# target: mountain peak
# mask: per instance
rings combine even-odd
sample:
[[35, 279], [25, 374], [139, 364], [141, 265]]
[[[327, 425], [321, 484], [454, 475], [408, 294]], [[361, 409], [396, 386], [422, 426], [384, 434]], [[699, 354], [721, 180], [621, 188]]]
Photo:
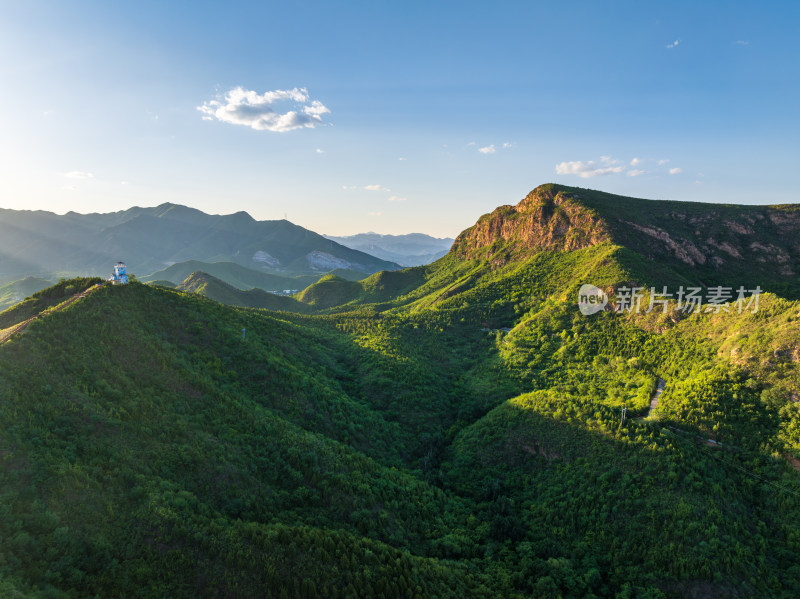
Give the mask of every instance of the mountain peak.
[[796, 205], [738, 205], [639, 199], [586, 189], [547, 183], [534, 189], [515, 206], [502, 206], [480, 218], [475, 225], [461, 233], [454, 243], [452, 252], [460, 258], [489, 260], [496, 265], [528, 258], [542, 251], [573, 251], [605, 243], [610, 243], [671, 268], [705, 284], [738, 284], [748, 281], [779, 290], [798, 287], [793, 281], [800, 269], [800, 245], [795, 241], [800, 233], [800, 208]]
[[[505, 261], [513, 255], [530, 255], [543, 250], [572, 251], [610, 240], [610, 232], [606, 223], [596, 212], [579, 201], [574, 189], [553, 184], [545, 184], [536, 188], [515, 206], [505, 205], [486, 215], [482, 216], [474, 226], [461, 233], [455, 241], [453, 248], [463, 258], [485, 249], [488, 257]], [[497, 253], [503, 253], [502, 259]]]

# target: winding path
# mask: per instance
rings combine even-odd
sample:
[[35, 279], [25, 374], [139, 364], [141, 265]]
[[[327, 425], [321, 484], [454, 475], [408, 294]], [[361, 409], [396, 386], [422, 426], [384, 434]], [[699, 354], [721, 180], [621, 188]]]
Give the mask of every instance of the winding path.
[[651, 400], [649, 409], [647, 417], [652, 417], [654, 412], [657, 408], [660, 397], [665, 387], [666, 382], [662, 379], [658, 377], [657, 387], [655, 392]]

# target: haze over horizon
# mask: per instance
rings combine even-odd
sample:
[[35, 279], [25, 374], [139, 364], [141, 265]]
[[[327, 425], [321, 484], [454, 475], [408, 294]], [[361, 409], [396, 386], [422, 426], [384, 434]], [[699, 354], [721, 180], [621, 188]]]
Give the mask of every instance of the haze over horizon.
[[128, 6], [84, 0], [69, 4], [43, 1], [8, 4], [0, 25], [0, 68], [7, 90], [0, 99], [0, 208], [107, 212], [171, 202], [218, 214], [246, 211], [258, 220], [284, 219], [327, 235], [424, 233], [451, 238], [497, 205], [515, 203], [536, 185], [552, 182], [644, 198], [755, 204], [797, 202], [800, 76], [793, 35], [800, 11], [794, 3], [703, 5], [685, 2], [656, 7], [632, 3], [533, 6], [526, 3], [357, 3], [335, 6], [317, 2], [275, 5], [246, 2], [220, 9], [217, 4], [142, 2]]

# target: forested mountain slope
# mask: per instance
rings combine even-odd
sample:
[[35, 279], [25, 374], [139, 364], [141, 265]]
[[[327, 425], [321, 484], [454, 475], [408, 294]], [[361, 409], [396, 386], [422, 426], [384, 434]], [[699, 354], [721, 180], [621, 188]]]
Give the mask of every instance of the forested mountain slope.
[[[450, 255], [429, 266], [378, 273], [358, 283], [328, 276], [299, 295], [310, 315], [224, 306], [194, 293], [141, 285], [103, 287], [61, 311], [44, 316], [0, 347], [0, 590], [30, 596], [505, 597], [728, 598], [795, 597], [800, 591], [800, 474], [793, 467], [800, 455], [800, 411], [797, 407], [800, 302], [770, 293], [760, 295], [758, 310], [579, 313], [575, 292], [587, 280], [605, 288], [624, 282], [695, 284], [702, 272], [651, 259], [586, 219], [584, 241], [555, 243], [536, 252], [511, 235], [477, 246], [469, 229]], [[659, 378], [667, 382], [654, 414], [648, 408]]]
[[3, 311], [33, 294], [52, 285], [52, 281], [47, 280], [34, 277], [26, 277], [26, 278], [11, 282], [4, 285], [0, 286], [0, 311]]
[[198, 271], [191, 273], [183, 282], [175, 287], [180, 290], [199, 294], [224, 304], [253, 308], [262, 308], [274, 310], [287, 310], [297, 312], [308, 312], [307, 306], [299, 303], [294, 298], [269, 292], [259, 288], [254, 288], [246, 290], [241, 290], [207, 273]]

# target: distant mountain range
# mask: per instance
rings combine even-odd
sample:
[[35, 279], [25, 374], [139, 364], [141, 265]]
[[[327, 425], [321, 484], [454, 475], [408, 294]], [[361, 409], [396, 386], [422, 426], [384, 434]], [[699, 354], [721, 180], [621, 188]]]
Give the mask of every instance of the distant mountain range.
[[210, 262], [230, 261], [255, 270], [287, 276], [321, 274], [337, 269], [351, 270], [367, 274], [386, 269], [397, 269], [399, 265], [347, 247], [287, 221], [257, 221], [244, 211], [229, 215], [211, 215], [189, 207], [167, 203], [156, 207], [146, 208], [135, 207], [124, 211], [102, 214], [78, 214], [73, 211], [61, 216], [50, 212], [0, 209], [0, 282], [13, 281], [28, 276], [47, 278], [74, 275], [106, 275], [116, 260], [127, 261], [130, 273], [145, 276], [176, 263], [191, 260]]
[[425, 234], [415, 233], [403, 235], [383, 235], [371, 232], [342, 237], [326, 235], [325, 237], [347, 247], [367, 253], [382, 259], [391, 261], [406, 267], [424, 265], [432, 262], [446, 255], [453, 243], [454, 238], [436, 238]]

